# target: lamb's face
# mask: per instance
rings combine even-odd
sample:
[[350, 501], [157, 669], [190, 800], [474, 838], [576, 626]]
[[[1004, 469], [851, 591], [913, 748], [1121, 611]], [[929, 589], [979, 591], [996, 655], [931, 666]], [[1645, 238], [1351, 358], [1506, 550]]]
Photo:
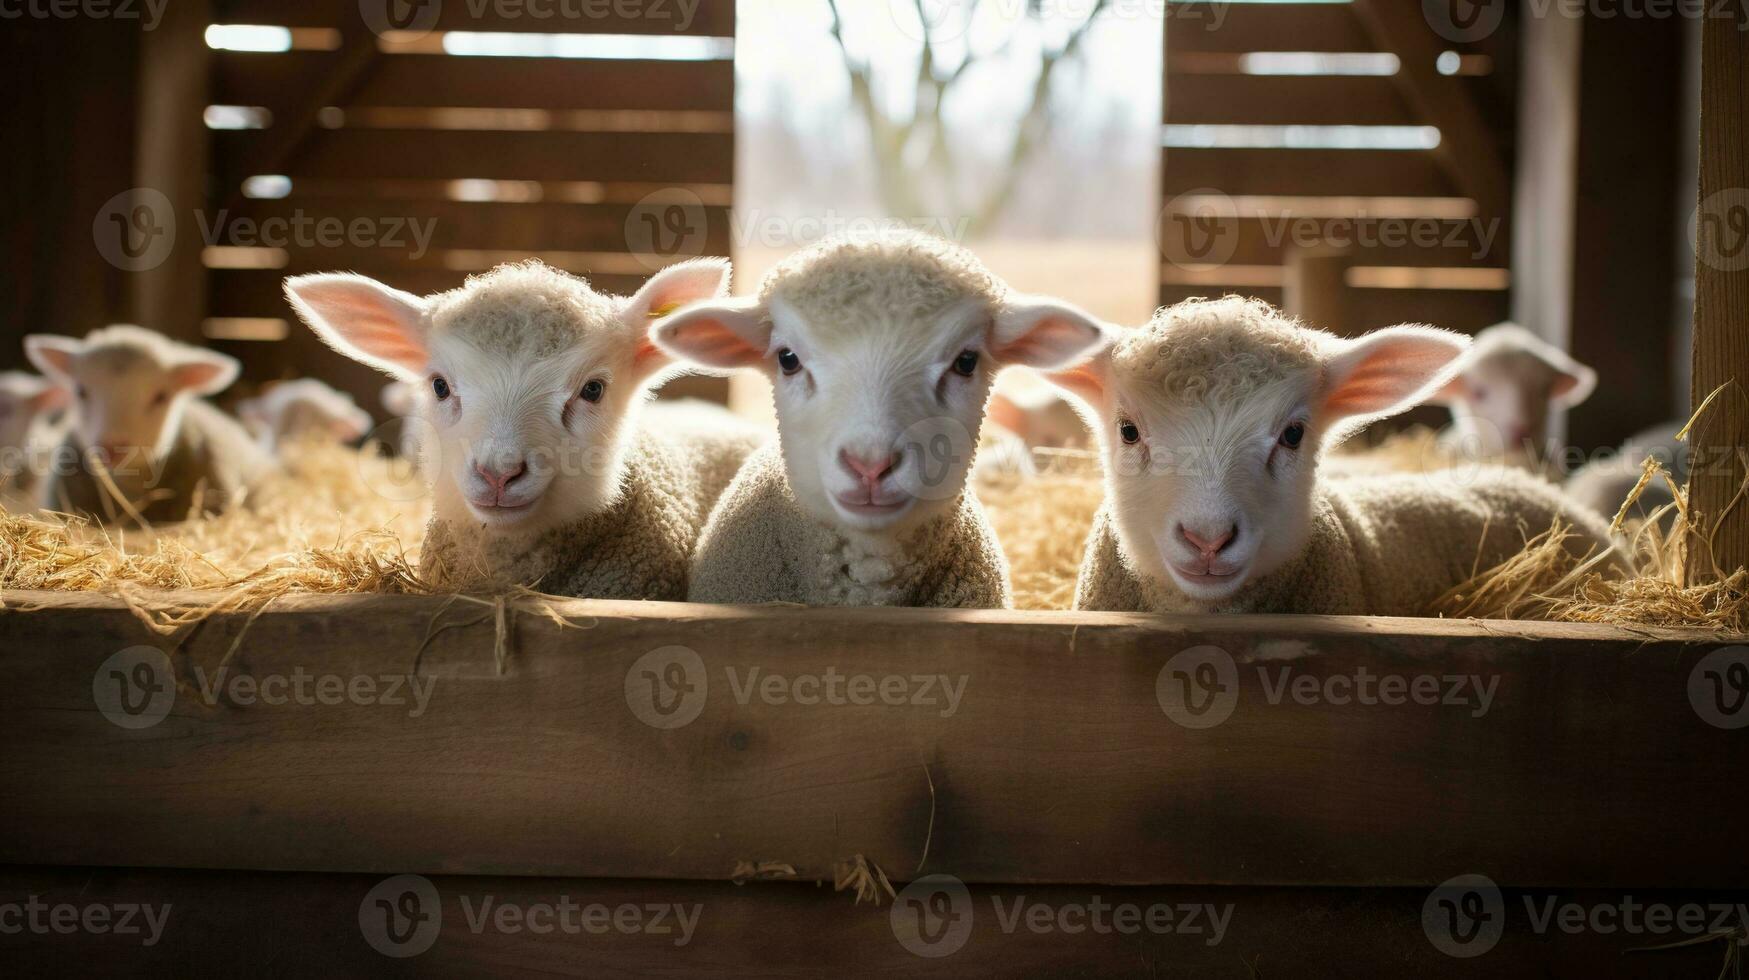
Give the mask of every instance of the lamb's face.
[[13, 451], [26, 447], [38, 416], [64, 408], [70, 396], [67, 390], [47, 378], [20, 372], [0, 372], [0, 450]]
[[217, 393], [230, 385], [240, 369], [234, 358], [175, 342], [136, 327], [109, 327], [94, 333], [84, 340], [38, 334], [26, 338], [26, 349], [34, 364], [73, 392], [73, 430], [79, 444], [117, 476], [138, 476], [154, 469], [173, 447], [188, 398]]
[[1550, 413], [1555, 408], [1570, 407], [1584, 401], [1595, 387], [1595, 373], [1557, 348], [1514, 324], [1501, 324], [1479, 334], [1460, 371], [1433, 399], [1446, 405], [1452, 412], [1463, 449], [1486, 459], [1515, 454], [1539, 455], [1548, 448]]
[[1216, 603], [1231, 597], [1248, 582], [1276, 570], [1300, 553], [1310, 532], [1318, 451], [1372, 420], [1403, 410], [1425, 396], [1462, 348], [1462, 338], [1428, 328], [1398, 327], [1352, 342], [1300, 327], [1260, 302], [1233, 299], [1184, 303], [1160, 313], [1152, 323], [1121, 340], [1107, 356], [1084, 371], [1056, 377], [1094, 409], [1106, 463], [1108, 498], [1118, 536], [1138, 571], [1200, 602]]
[[288, 297], [311, 327], [343, 353], [393, 373], [419, 393], [416, 405], [429, 430], [419, 439], [423, 470], [433, 481], [438, 515], [505, 531], [538, 532], [597, 513], [617, 501], [623, 460], [635, 411], [670, 362], [647, 338], [652, 313], [726, 291], [728, 268], [721, 260], [698, 260], [664, 269], [630, 299], [596, 293], [585, 282], [536, 263], [502, 267], [451, 292], [428, 298], [410, 296], [361, 277], [337, 274], [299, 277], [287, 281]]
[[1081, 359], [1103, 342], [1106, 330], [1095, 320], [1065, 304], [1012, 296], [965, 251], [932, 239], [910, 237], [870, 242], [828, 242], [795, 256], [772, 274], [758, 300], [700, 303], [657, 325], [655, 341], [681, 357], [715, 367], [755, 367], [770, 377], [789, 482], [798, 502], [817, 520], [867, 534], [894, 534], [954, 506], [965, 487], [995, 370], [1006, 364], [1058, 367]]

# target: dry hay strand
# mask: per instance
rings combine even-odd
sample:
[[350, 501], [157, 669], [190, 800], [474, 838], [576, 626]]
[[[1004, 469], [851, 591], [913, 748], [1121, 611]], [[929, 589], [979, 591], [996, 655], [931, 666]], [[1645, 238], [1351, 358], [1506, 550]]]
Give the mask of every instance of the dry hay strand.
[[850, 860], [838, 862], [834, 868], [834, 892], [852, 890], [855, 894], [855, 904], [859, 905], [866, 900], [879, 908], [885, 895], [886, 900], [896, 899], [896, 893], [883, 871], [861, 854], [856, 854]]
[[754, 862], [739, 860], [731, 873], [731, 881], [738, 886], [748, 881], [780, 880], [794, 878], [797, 873], [793, 865], [782, 862], [768, 861]]
[[1093, 518], [1104, 498], [1104, 484], [1097, 455], [1083, 450], [1034, 450], [1037, 473], [1002, 472], [980, 476], [976, 492], [985, 505], [995, 532], [1010, 563], [1013, 596], [1016, 609], [1070, 609], [1073, 605], [1077, 580]]
[[[1441, 615], [1498, 619], [1532, 619], [1644, 628], [1700, 629], [1722, 636], [1749, 635], [1749, 569], [1723, 570], [1712, 561], [1713, 573], [1706, 582], [1688, 582], [1688, 550], [1698, 548], [1708, 555], [1723, 514], [1710, 522], [1690, 509], [1687, 492], [1654, 455], [1644, 460], [1641, 476], [1614, 516], [1610, 530], [1623, 538], [1637, 570], [1630, 575], [1603, 566], [1601, 554], [1576, 564], [1564, 545], [1570, 530], [1559, 522], [1527, 543], [1523, 552], [1478, 573], [1446, 594], [1435, 606]], [[1636, 521], [1627, 519], [1647, 487], [1661, 479], [1672, 492], [1673, 501]], [[1677, 436], [1685, 440], [1724, 388], [1710, 394]], [[1727, 513], [1749, 492], [1749, 460], [1738, 454], [1745, 475]], [[1671, 516], [1670, 530], [1665, 532], [1660, 521]]]

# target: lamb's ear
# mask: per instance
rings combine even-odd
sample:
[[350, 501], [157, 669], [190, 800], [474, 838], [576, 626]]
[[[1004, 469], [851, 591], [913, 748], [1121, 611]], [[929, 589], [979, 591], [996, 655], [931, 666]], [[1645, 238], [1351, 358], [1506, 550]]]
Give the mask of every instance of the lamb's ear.
[[189, 347], [178, 351], [179, 361], [170, 367], [170, 379], [172, 387], [202, 396], [216, 395], [231, 385], [240, 374], [240, 362], [227, 355], [203, 349]]
[[380, 395], [383, 406], [396, 416], [404, 417], [416, 414], [418, 410], [417, 392], [412, 385], [402, 381], [393, 381], [384, 386]]
[[650, 331], [655, 345], [677, 358], [710, 368], [729, 369], [758, 366], [764, 362], [770, 343], [771, 325], [765, 309], [755, 297], [713, 299], [691, 305], [657, 321]]
[[672, 355], [655, 344], [651, 338], [653, 322], [689, 304], [725, 297], [729, 290], [731, 270], [729, 260], [718, 258], [697, 258], [671, 265], [654, 274], [627, 302], [623, 314], [636, 337], [633, 372], [639, 380], [647, 379], [672, 362]]
[[362, 438], [371, 430], [374, 421], [371, 415], [360, 407], [352, 406], [342, 417], [330, 420], [328, 427], [332, 435], [337, 439], [344, 442], [352, 442]]
[[45, 378], [42, 387], [30, 397], [29, 402], [33, 412], [40, 413], [58, 410], [67, 406], [71, 400], [71, 394], [68, 388]]
[[988, 344], [991, 355], [1000, 364], [1019, 364], [1047, 371], [1067, 368], [1087, 360], [1110, 343], [1114, 333], [1106, 324], [1072, 305], [1043, 297], [1017, 296], [1004, 303], [996, 312], [989, 331]]
[[1065, 369], [1045, 373], [1043, 377], [1075, 397], [1087, 408], [1097, 413], [1103, 405], [1109, 385], [1110, 352], [1109, 347], [1101, 349], [1091, 357], [1081, 363]]
[[28, 360], [44, 375], [61, 383], [71, 383], [73, 363], [84, 348], [84, 342], [76, 338], [49, 334], [32, 334], [24, 337], [24, 347]]
[[1323, 379], [1314, 410], [1333, 434], [1326, 439], [1353, 432], [1373, 421], [1395, 415], [1427, 400], [1451, 379], [1459, 357], [1468, 347], [1469, 337], [1423, 325], [1403, 325], [1378, 330], [1353, 340], [1328, 339], [1323, 364]]
[[347, 273], [331, 273], [288, 277], [285, 282], [285, 293], [292, 307], [315, 333], [341, 354], [391, 374], [412, 381], [423, 377], [429, 365], [427, 300], [405, 293], [363, 276]]
[[1596, 372], [1591, 368], [1577, 361], [1551, 345], [1560, 358], [1550, 361], [1556, 373], [1550, 392], [1552, 403], [1559, 407], [1573, 407], [1585, 401], [1594, 391], [1597, 379]]

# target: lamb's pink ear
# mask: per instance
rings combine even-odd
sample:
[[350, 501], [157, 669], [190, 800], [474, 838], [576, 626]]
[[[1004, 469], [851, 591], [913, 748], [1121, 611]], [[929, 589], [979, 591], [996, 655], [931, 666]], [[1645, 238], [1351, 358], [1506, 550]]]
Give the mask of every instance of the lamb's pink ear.
[[64, 386], [45, 379], [43, 386], [29, 399], [32, 411], [37, 413], [53, 411], [66, 407], [72, 401], [69, 389]]
[[427, 301], [359, 275], [344, 272], [290, 277], [285, 280], [285, 292], [290, 305], [319, 337], [341, 354], [406, 380], [423, 378], [429, 364]]
[[1065, 369], [1044, 373], [1044, 378], [1079, 399], [1090, 409], [1099, 410], [1104, 403], [1109, 385], [1110, 359], [1109, 349], [1101, 349], [1098, 353], [1081, 363]]
[[1445, 386], [1457, 368], [1456, 361], [1469, 345], [1469, 337], [1423, 325], [1403, 325], [1378, 330], [1353, 340], [1329, 339], [1324, 359], [1324, 375], [1315, 410], [1333, 432], [1351, 432], [1373, 421], [1394, 415], [1421, 403]]
[[1463, 373], [1459, 371], [1425, 399], [1428, 404], [1449, 406], [1468, 400], [1468, 389], [1464, 379]]
[[180, 360], [169, 369], [171, 385], [178, 390], [185, 390], [201, 396], [216, 395], [231, 385], [240, 373], [240, 363], [235, 358], [216, 352], [190, 347], [178, 351]]
[[1004, 303], [994, 316], [988, 339], [990, 353], [999, 364], [1020, 364], [1043, 370], [1066, 368], [1086, 360], [1111, 342], [1113, 331], [1091, 315], [1067, 303], [1040, 297], [1018, 296]]
[[633, 371], [640, 380], [649, 377], [672, 361], [671, 355], [653, 342], [651, 337], [653, 322], [692, 303], [725, 297], [729, 290], [731, 270], [729, 260], [718, 258], [698, 258], [671, 265], [656, 273], [627, 302], [624, 314], [636, 337]]
[[1559, 362], [1550, 364], [1555, 368], [1556, 375], [1550, 390], [1551, 400], [1557, 407], [1573, 407], [1585, 401], [1595, 390], [1597, 379], [1596, 372], [1591, 368], [1573, 359], [1563, 351], [1559, 351]]
[[74, 362], [84, 348], [84, 342], [75, 338], [49, 334], [32, 334], [24, 337], [24, 347], [28, 359], [43, 375], [62, 383], [70, 383]]
[[766, 311], [756, 298], [745, 297], [719, 299], [693, 304], [657, 321], [651, 329], [651, 337], [655, 345], [676, 358], [709, 368], [729, 369], [758, 366], [764, 362], [770, 342], [771, 325]]

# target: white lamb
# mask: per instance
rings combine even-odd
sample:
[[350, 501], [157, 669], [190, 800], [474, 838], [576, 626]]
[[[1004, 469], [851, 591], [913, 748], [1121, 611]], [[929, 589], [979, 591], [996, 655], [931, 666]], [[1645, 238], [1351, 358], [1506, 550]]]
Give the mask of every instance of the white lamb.
[[19, 371], [0, 372], [0, 492], [28, 499], [32, 498], [54, 448], [64, 439], [67, 427], [66, 408], [71, 399], [70, 390], [46, 377]]
[[[1672, 421], [1641, 432], [1628, 440], [1612, 454], [1590, 461], [1570, 474], [1564, 485], [1565, 492], [1573, 499], [1612, 518], [1622, 507], [1633, 488], [1639, 484], [1647, 456], [1656, 456], [1678, 486], [1685, 485], [1688, 480], [1692, 454], [1691, 448], [1676, 437], [1683, 423]], [[1647, 518], [1676, 500], [1670, 486], [1661, 478], [1655, 478], [1644, 486], [1625, 517]], [[1658, 522], [1667, 532], [1674, 524], [1674, 511], [1665, 511]]]
[[424, 543], [420, 573], [432, 584], [461, 591], [525, 585], [569, 596], [678, 600], [686, 597], [688, 564], [709, 508], [759, 440], [758, 432], [720, 420], [686, 430], [638, 424], [649, 390], [674, 370], [670, 358], [648, 340], [651, 317], [661, 310], [725, 293], [730, 273], [726, 260], [681, 262], [658, 273], [630, 299], [598, 293], [583, 280], [535, 262], [500, 267], [454, 290], [421, 298], [350, 273], [288, 278], [285, 289], [294, 308], [322, 338], [342, 353], [420, 386], [419, 409], [428, 427], [421, 468], [434, 483], [434, 511]]
[[1423, 615], [1443, 592], [1521, 549], [1527, 537], [1547, 529], [1557, 515], [1574, 526], [1576, 552], [1612, 547], [1600, 516], [1566, 500], [1555, 488], [1521, 471], [1502, 468], [1437, 475], [1404, 475], [1319, 482], [1319, 451], [1374, 421], [1410, 408], [1445, 383], [1467, 339], [1423, 325], [1391, 327], [1350, 341], [1302, 326], [1261, 301], [1230, 297], [1218, 300], [1191, 300], [1163, 310], [1083, 368], [1053, 377], [1089, 405], [1106, 462], [1108, 495], [1090, 536], [1078, 588], [1077, 608], [1093, 610]]
[[678, 355], [715, 368], [756, 367], [772, 380], [780, 440], [750, 459], [713, 514], [699, 545], [690, 599], [718, 603], [781, 601], [828, 605], [895, 605], [994, 608], [1010, 604], [1007, 565], [982, 509], [965, 485], [993, 376], [1001, 365], [1066, 366], [1100, 343], [1105, 327], [1069, 305], [1012, 294], [966, 250], [931, 237], [903, 234], [867, 240], [829, 240], [793, 255], [770, 273], [756, 298], [696, 303], [659, 323], [655, 342]]
[[238, 422], [201, 398], [222, 392], [238, 377], [239, 362], [223, 354], [184, 344], [135, 325], [114, 325], [93, 331], [84, 339], [42, 334], [25, 337], [26, 354], [40, 371], [74, 392], [71, 429], [41, 482], [40, 502], [44, 508], [88, 515], [100, 521], [130, 520], [135, 516], [156, 524], [220, 511], [242, 500], [275, 465]]
[[273, 384], [257, 396], [237, 403], [236, 410], [239, 418], [256, 436], [266, 450], [276, 452], [289, 445], [304, 441], [351, 443], [363, 438], [372, 428], [372, 417], [354, 402], [351, 396], [313, 378], [302, 378]]
[[1441, 443], [1469, 458], [1485, 461], [1504, 461], [1532, 468], [1552, 452], [1548, 428], [1551, 409], [1576, 407], [1590, 395], [1596, 384], [1595, 372], [1555, 346], [1516, 324], [1507, 322], [1482, 330], [1456, 363], [1456, 372], [1427, 401], [1449, 407], [1454, 424], [1442, 434]]

